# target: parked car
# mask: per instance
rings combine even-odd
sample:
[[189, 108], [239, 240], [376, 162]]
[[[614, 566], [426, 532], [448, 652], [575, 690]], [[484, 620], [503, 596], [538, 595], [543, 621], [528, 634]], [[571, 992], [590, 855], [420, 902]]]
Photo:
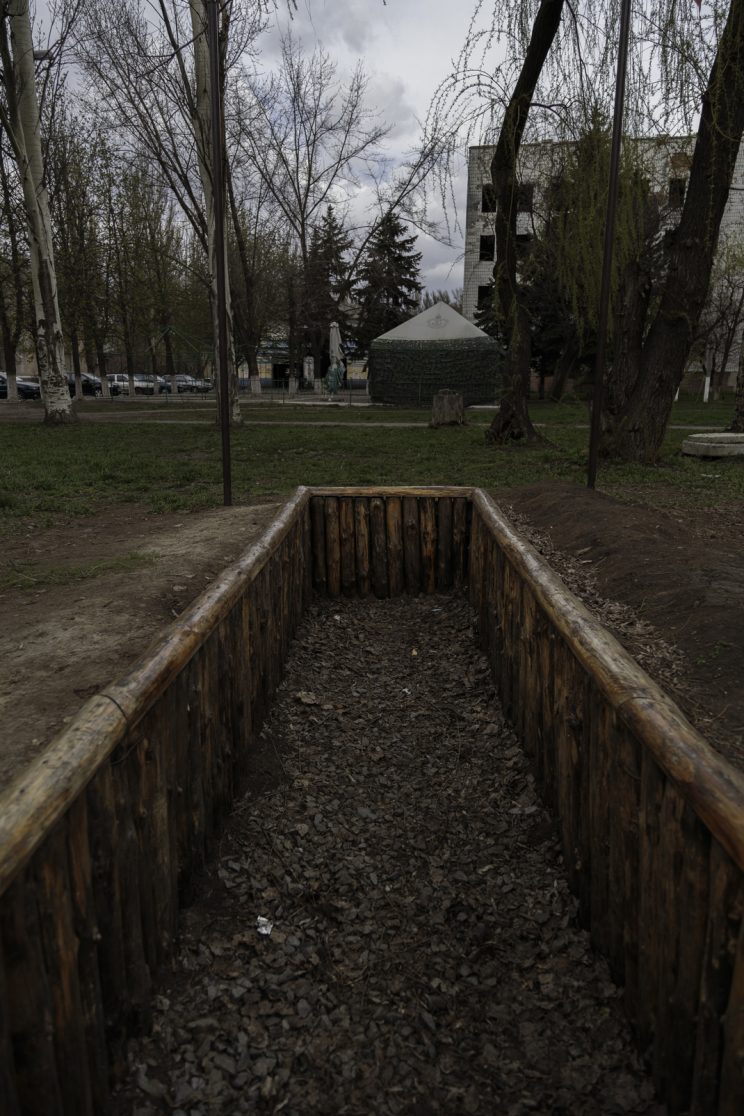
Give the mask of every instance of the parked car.
[[192, 393], [198, 391], [197, 382], [194, 377], [186, 374], [177, 374], [176, 379], [177, 389], [179, 393], [192, 392]]
[[109, 373], [107, 377], [110, 389], [112, 395], [129, 395], [129, 382], [127, 374], [113, 374]]
[[[17, 392], [19, 400], [41, 399], [41, 390], [38, 382], [32, 380], [16, 377]], [[2, 372], [0, 375], [0, 398], [7, 399], [8, 393], [6, 373]]]
[[[102, 396], [102, 387], [100, 378], [86, 372], [81, 372], [81, 382], [83, 395], [94, 396]], [[75, 396], [75, 378], [73, 374], [69, 374], [67, 378], [69, 391], [71, 396]]]
[[204, 378], [195, 378], [195, 388], [194, 390], [205, 394], [212, 390], [214, 386], [213, 382]]

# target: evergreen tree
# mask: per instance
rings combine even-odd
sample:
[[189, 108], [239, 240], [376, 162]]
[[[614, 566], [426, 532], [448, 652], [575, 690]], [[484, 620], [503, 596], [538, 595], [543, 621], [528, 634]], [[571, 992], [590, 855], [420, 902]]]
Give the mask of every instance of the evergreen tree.
[[394, 213], [388, 213], [382, 219], [371, 241], [360, 271], [360, 282], [356, 293], [360, 309], [356, 340], [365, 351], [373, 339], [400, 324], [418, 310], [421, 285], [418, 278], [421, 253], [414, 251], [416, 236], [406, 236], [405, 226]]
[[305, 349], [314, 357], [316, 375], [324, 375], [329, 364], [328, 347], [330, 323], [338, 321], [343, 336], [346, 331], [346, 322], [343, 304], [348, 294], [346, 254], [351, 246], [351, 241], [332, 206], [328, 206], [320, 225], [314, 228], [311, 235], [304, 276], [301, 324]]

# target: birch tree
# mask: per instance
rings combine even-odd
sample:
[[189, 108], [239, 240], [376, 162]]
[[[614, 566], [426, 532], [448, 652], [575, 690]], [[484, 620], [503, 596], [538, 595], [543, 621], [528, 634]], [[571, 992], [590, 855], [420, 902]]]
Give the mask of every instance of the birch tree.
[[0, 59], [3, 97], [0, 101], [0, 121], [10, 143], [22, 188], [28, 235], [34, 310], [34, 327], [37, 359], [45, 410], [45, 421], [49, 423], [67, 423], [75, 420], [66, 377], [63, 333], [58, 302], [52, 231], [43, 157], [39, 100], [37, 96], [32, 27], [28, 0], [4, 0], [0, 12]]

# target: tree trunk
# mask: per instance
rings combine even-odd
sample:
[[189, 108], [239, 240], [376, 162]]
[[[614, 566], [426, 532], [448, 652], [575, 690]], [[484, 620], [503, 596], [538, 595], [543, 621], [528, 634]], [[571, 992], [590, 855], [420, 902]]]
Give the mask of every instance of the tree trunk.
[[528, 411], [531, 348], [528, 315], [521, 302], [516, 279], [517, 261], [516, 225], [517, 213], [517, 162], [523, 133], [537, 82], [560, 25], [565, 0], [542, 0], [533, 26], [530, 40], [521, 71], [505, 114], [491, 165], [491, 175], [496, 201], [495, 235], [496, 247], [496, 262], [494, 267], [495, 295], [507, 341], [506, 373], [507, 391], [486, 435], [487, 442], [498, 443], [518, 439], [537, 440], [539, 436], [531, 422]]
[[744, 338], [742, 338], [739, 356], [739, 360], [735, 393], [735, 406], [734, 415], [731, 423], [727, 430], [736, 433], [744, 433]]
[[580, 353], [580, 348], [577, 334], [574, 330], [570, 335], [563, 351], [556, 364], [551, 385], [550, 399], [554, 402], [560, 401], [565, 390], [565, 384], [576, 366]]
[[688, 187], [679, 227], [674, 233], [668, 255], [668, 270], [660, 305], [643, 346], [636, 381], [618, 413], [616, 422], [608, 424], [602, 450], [626, 460], [652, 463], [659, 455], [675, 395], [682, 379], [706, 297], [722, 217], [728, 197], [744, 123], [744, 0], [732, 0], [704, 97]]
[[5, 82], [11, 128], [10, 136], [22, 186], [28, 225], [38, 367], [45, 409], [45, 421], [51, 424], [76, 421], [65, 373], [63, 335], [58, 304], [52, 234], [42, 155], [39, 106], [36, 93], [32, 35], [28, 0], [9, 0], [6, 9], [10, 23], [12, 47], [12, 64], [3, 32], [2, 55], [3, 68], [8, 70]]
[[72, 362], [73, 366], [75, 398], [79, 400], [83, 395], [78, 333], [76, 329], [72, 329], [70, 338]]
[[250, 265], [245, 238], [235, 198], [230, 167], [226, 166], [226, 181], [231, 213], [232, 223], [245, 290], [245, 298], [243, 318], [243, 324], [246, 343], [246, 358], [250, 377], [258, 376], [257, 346], [260, 340], [259, 331], [256, 326], [255, 315], [256, 300], [254, 272]]
[[[212, 164], [210, 74], [207, 32], [207, 14], [204, 0], [190, 0], [195, 75], [195, 117], [192, 121], [207, 219], [208, 245], [208, 258], [210, 274], [210, 297], [215, 355], [214, 368], [218, 369], [219, 328], [217, 294], [217, 253]], [[228, 266], [227, 221], [225, 222], [224, 237], [227, 346], [227, 371], [231, 424], [239, 425], [242, 421], [235, 361], [232, 308]], [[215, 376], [216, 382], [219, 404], [219, 377]], [[220, 414], [218, 405], [217, 422]]]

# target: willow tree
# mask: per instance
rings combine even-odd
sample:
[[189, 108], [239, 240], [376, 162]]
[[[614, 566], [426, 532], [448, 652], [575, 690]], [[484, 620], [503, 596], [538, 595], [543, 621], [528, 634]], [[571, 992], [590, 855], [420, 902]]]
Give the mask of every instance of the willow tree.
[[[708, 287], [722, 213], [729, 189], [744, 116], [744, 99], [741, 95], [741, 1], [711, 3], [702, 17], [696, 5], [656, 0], [634, 14], [626, 112], [626, 132], [637, 138], [688, 131], [703, 100], [689, 186], [677, 234], [667, 237], [663, 247], [662, 282], [658, 300], [637, 297], [636, 318], [625, 316], [621, 329], [630, 331], [625, 356], [611, 369], [615, 387], [605, 418], [605, 449], [632, 459], [651, 460], [658, 453], [675, 390], [682, 377]], [[530, 358], [529, 336], [516, 267], [516, 205], [520, 149], [524, 140], [577, 139], [598, 105], [608, 117], [611, 113], [620, 0], [587, 0], [569, 5], [556, 0], [495, 0], [484, 23], [485, 1], [479, 0], [458, 65], [436, 96], [429, 119], [450, 118], [453, 130], [468, 142], [496, 143], [491, 175], [497, 202], [494, 288], [508, 346], [509, 391], [491, 429], [490, 438], [535, 437], [527, 410]], [[495, 45], [508, 55], [496, 64], [491, 53]]]
[[5, 0], [0, 7], [0, 122], [9, 140], [22, 188], [30, 256], [37, 361], [45, 409], [45, 422], [57, 424], [75, 421], [66, 377], [63, 332], [58, 301], [51, 218], [45, 177], [40, 106], [37, 94], [33, 38], [28, 0]]

